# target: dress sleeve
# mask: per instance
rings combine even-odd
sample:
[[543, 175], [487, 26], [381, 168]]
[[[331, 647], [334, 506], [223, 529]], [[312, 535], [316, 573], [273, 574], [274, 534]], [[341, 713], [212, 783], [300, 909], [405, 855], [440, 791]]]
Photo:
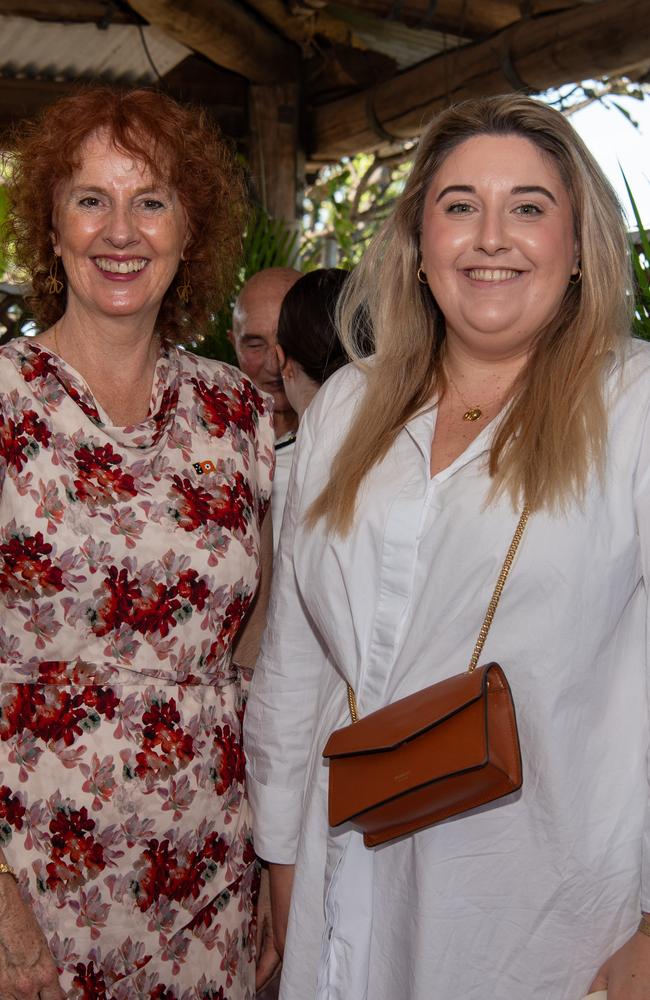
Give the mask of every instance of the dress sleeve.
[[267, 625], [246, 711], [244, 736], [247, 760], [248, 791], [253, 811], [254, 841], [258, 855], [272, 863], [291, 864], [295, 859], [301, 822], [303, 793], [320, 678], [326, 659], [318, 634], [301, 599], [295, 578], [292, 554], [297, 524], [304, 515], [301, 503], [302, 488], [314, 439], [308, 411], [301, 424], [291, 474], [281, 540], [273, 580]]
[[[642, 431], [641, 446], [635, 486], [635, 506], [641, 551], [642, 569], [645, 588], [647, 613], [646, 624], [646, 648], [645, 662], [648, 696], [648, 714], [650, 718], [650, 412], [649, 410]], [[641, 884], [641, 907], [644, 912], [650, 912], [650, 746], [648, 752], [648, 765], [649, 771], [646, 783], [646, 815], [643, 842], [642, 875]]]

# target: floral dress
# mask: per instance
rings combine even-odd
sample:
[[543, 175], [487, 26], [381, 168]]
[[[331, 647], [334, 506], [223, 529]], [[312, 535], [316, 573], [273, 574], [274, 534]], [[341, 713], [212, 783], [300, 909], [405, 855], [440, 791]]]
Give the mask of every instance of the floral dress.
[[249, 381], [230, 367], [172, 348], [162, 354], [155, 370], [149, 416], [136, 427], [114, 428], [79, 375], [50, 351], [22, 338], [0, 349], [0, 842], [48, 940], [69, 999], [248, 1000], [254, 995], [254, 960], [250, 915], [256, 875], [241, 748], [242, 694], [238, 670], [231, 663], [231, 645], [256, 590], [259, 567], [260, 525], [269, 501], [273, 464], [273, 432], [266, 402]]

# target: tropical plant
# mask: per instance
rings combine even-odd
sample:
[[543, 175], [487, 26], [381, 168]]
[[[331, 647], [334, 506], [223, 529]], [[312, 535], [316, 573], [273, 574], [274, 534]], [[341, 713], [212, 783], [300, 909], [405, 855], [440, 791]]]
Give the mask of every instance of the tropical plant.
[[213, 317], [205, 334], [198, 336], [192, 347], [193, 351], [203, 356], [236, 363], [234, 352], [228, 338], [228, 333], [231, 328], [234, 303], [244, 283], [254, 274], [269, 267], [282, 266], [301, 268], [301, 233], [283, 221], [272, 218], [263, 208], [257, 207], [250, 218], [244, 241], [242, 264], [228, 300], [219, 312]]
[[[307, 187], [303, 210], [304, 237], [312, 258], [318, 258], [321, 265], [337, 263], [341, 267], [352, 267], [358, 262], [371, 238], [392, 210], [396, 197], [400, 194], [410, 168], [415, 146], [415, 142], [408, 142], [400, 149], [387, 155], [358, 154], [322, 168], [313, 182]], [[332, 260], [328, 252], [333, 245], [336, 259]]]
[[624, 173], [623, 178], [638, 229], [638, 242], [632, 233], [631, 238], [631, 257], [635, 276], [636, 306], [634, 320], [634, 332], [639, 337], [650, 341], [650, 238], [648, 232], [644, 227], [640, 214], [627, 180]]

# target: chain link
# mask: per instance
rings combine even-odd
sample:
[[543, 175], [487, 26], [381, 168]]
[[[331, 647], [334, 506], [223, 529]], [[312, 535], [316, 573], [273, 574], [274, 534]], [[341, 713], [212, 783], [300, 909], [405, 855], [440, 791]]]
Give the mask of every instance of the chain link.
[[503, 590], [528, 520], [530, 512], [528, 506], [524, 507], [499, 576], [495, 589], [492, 596], [472, 654], [468, 669], [470, 673], [475, 670], [486, 640]]

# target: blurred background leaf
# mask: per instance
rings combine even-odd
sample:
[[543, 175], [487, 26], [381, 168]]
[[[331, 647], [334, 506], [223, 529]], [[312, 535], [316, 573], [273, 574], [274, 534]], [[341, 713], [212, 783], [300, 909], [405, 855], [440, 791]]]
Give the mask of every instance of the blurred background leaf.
[[635, 280], [636, 305], [634, 320], [634, 335], [650, 341], [650, 238], [644, 227], [634, 198], [626, 177], [623, 172], [623, 178], [634, 215], [637, 227], [637, 233], [630, 233], [630, 248]]

